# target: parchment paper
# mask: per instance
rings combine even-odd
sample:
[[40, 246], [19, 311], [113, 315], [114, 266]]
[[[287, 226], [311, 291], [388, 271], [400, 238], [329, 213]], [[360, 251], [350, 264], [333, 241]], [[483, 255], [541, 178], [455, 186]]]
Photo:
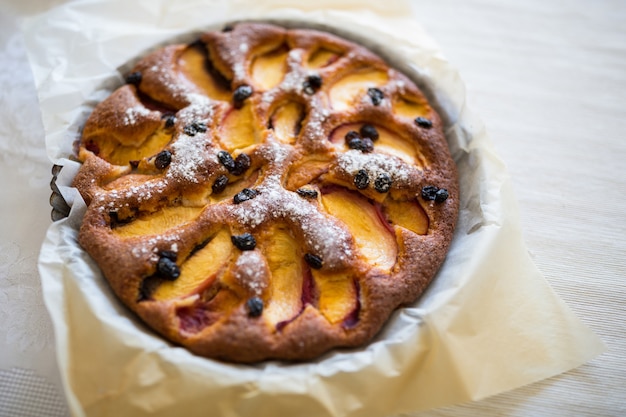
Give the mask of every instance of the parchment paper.
[[[385, 416], [479, 399], [564, 372], [593, 358], [605, 349], [601, 341], [577, 319], [549, 287], [530, 259], [522, 239], [516, 204], [505, 167], [493, 151], [482, 124], [465, 105], [464, 85], [431, 39], [423, 32], [406, 1], [318, 1], [304, 5], [278, 1], [193, 1], [177, 3], [164, 0], [141, 2], [90, 0], [58, 7], [24, 22], [23, 28], [40, 99], [50, 161], [64, 166], [57, 184], [73, 208], [68, 219], [52, 224], [42, 245], [39, 264], [45, 300], [54, 323], [59, 363], [70, 408], [75, 416], [162, 416], [173, 415], [198, 416]], [[141, 55], [165, 42], [191, 39], [202, 30], [219, 28], [226, 22], [251, 19], [320, 25], [371, 47], [413, 78], [428, 93], [446, 121], [448, 140], [459, 169], [461, 186], [461, 213], [454, 240], [444, 265], [424, 296], [409, 308], [400, 309], [374, 341], [361, 349], [334, 351], [314, 362], [299, 364], [269, 362], [254, 366], [241, 366], [200, 358], [157, 337], [117, 301], [94, 263], [75, 241], [85, 203], [69, 185], [78, 165], [68, 160], [72, 144], [91, 108], [122, 82], [121, 74]]]

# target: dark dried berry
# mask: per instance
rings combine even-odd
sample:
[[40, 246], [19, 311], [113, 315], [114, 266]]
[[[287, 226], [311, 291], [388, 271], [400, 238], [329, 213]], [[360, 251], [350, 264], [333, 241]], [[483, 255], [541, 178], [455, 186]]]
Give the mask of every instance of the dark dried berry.
[[306, 80], [303, 84], [303, 89], [305, 93], [311, 95], [315, 93], [321, 87], [322, 83], [322, 79], [319, 75], [315, 74], [311, 75], [309, 75]]
[[235, 89], [233, 95], [233, 99], [235, 108], [241, 108], [243, 105], [243, 101], [247, 99], [247, 98], [251, 96], [253, 91], [251, 87], [247, 85], [241, 85]]
[[346, 143], [355, 138], [359, 138], [360, 140], [360, 136], [359, 133], [353, 130], [350, 131], [345, 134], [345, 139]]
[[229, 181], [228, 177], [225, 175], [219, 175], [215, 181], [212, 186], [212, 191], [214, 194], [218, 194], [224, 191]]
[[322, 78], [317, 74], [312, 74], [307, 77], [307, 81], [311, 86], [312, 87], [317, 90], [318, 89], [322, 86]]
[[165, 128], [169, 128], [173, 127], [176, 121], [176, 117], [172, 115], [167, 115], [165, 118]]
[[256, 246], [256, 241], [254, 237], [249, 233], [245, 233], [240, 235], [235, 236], [231, 236], [231, 240], [234, 245], [239, 249], [243, 251], [253, 250]]
[[125, 80], [127, 84], [130, 84], [138, 86], [142, 80], [142, 76], [141, 72], [133, 72], [128, 75]]
[[197, 132], [197, 131], [193, 124], [189, 124], [189, 125], [184, 126], [183, 130], [186, 135], [191, 136], [195, 136]]
[[372, 140], [372, 139], [366, 137], [361, 139], [361, 148], [360, 150], [365, 153], [369, 153], [373, 151], [374, 149], [374, 144]]
[[160, 278], [172, 281], [176, 279], [180, 276], [180, 269], [176, 263], [171, 259], [167, 257], [161, 256], [158, 261], [157, 266], [157, 272]]
[[306, 94], [311, 95], [312, 95], [315, 93], [315, 89], [306, 82], [304, 82], [303, 85], [303, 90]]
[[431, 128], [432, 126], [432, 121], [426, 118], [422, 117], [418, 117], [415, 119], [415, 123], [419, 126], [425, 128]]
[[382, 91], [380, 89], [376, 88], [368, 88], [367, 94], [368, 94], [371, 99], [373, 104], [376, 106], [380, 105], [383, 99], [384, 99], [384, 95]]
[[374, 144], [370, 138], [353, 138], [348, 143], [348, 147], [351, 149], [358, 150], [367, 153], [372, 152], [374, 148]]
[[139, 164], [140, 161], [138, 160], [129, 160], [129, 164], [130, 164], [132, 168], [137, 168]]
[[436, 192], [435, 201], [436, 203], [440, 203], [445, 201], [449, 196], [449, 194], [447, 190], [445, 189], [440, 189]]
[[305, 253], [304, 258], [307, 263], [311, 268], [316, 269], [321, 269], [323, 265], [323, 261], [322, 261], [321, 257], [318, 256], [310, 253]]
[[364, 189], [368, 187], [370, 180], [368, 174], [364, 169], [360, 169], [357, 173], [354, 178], [354, 183], [358, 190], [359, 189]]
[[161, 257], [164, 257], [169, 259], [173, 261], [176, 261], [177, 259], [177, 253], [173, 251], [161, 251], [160, 254]]
[[201, 122], [194, 122], [190, 125], [197, 131], [195, 132], [199, 132], [203, 133], [207, 131], [207, 126], [205, 123]]
[[350, 139], [347, 144], [350, 149], [359, 150], [361, 150], [363, 146], [362, 139], [358, 137], [356, 137], [351, 139]]
[[159, 154], [158, 153], [155, 159], [155, 167], [160, 170], [167, 168], [170, 164], [172, 155], [170, 151], [166, 150], [162, 150]]
[[362, 137], [367, 138], [369, 138], [373, 141], [375, 141], [379, 138], [379, 134], [376, 128], [372, 125], [368, 124], [364, 124], [360, 129], [360, 133]]
[[381, 193], [385, 193], [389, 191], [391, 187], [392, 183], [392, 179], [391, 178], [388, 174], [384, 173], [381, 173], [376, 179], [374, 184], [374, 188], [379, 192]]
[[248, 315], [251, 317], [258, 317], [262, 314], [264, 306], [263, 300], [258, 297], [251, 297], [246, 303], [246, 307], [248, 311]]
[[230, 154], [226, 151], [219, 151], [217, 155], [219, 162], [230, 172], [232, 172], [235, 168], [235, 161]]
[[421, 195], [424, 200], [431, 201], [435, 200], [436, 196], [436, 194], [439, 190], [439, 188], [435, 186], [431, 185], [430, 185], [423, 187], [421, 191]]
[[252, 199], [256, 197], [258, 193], [254, 189], [245, 188], [240, 192], [238, 193], [234, 196], [233, 201], [235, 204], [239, 204], [245, 201]]
[[251, 165], [251, 161], [250, 157], [246, 154], [242, 153], [238, 155], [234, 161], [235, 165], [234, 169], [232, 170], [232, 174], [239, 176], [246, 172], [250, 167]]
[[301, 188], [297, 190], [296, 189], [297, 194], [302, 197], [304, 198], [313, 199], [317, 198], [318, 194], [317, 190], [306, 188]]

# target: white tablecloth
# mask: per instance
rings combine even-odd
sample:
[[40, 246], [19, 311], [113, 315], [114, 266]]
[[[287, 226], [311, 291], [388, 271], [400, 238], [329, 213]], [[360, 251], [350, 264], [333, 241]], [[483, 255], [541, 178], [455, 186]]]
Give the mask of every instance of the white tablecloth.
[[[448, 59], [458, 68], [467, 85], [470, 104], [480, 114], [499, 153], [508, 166], [519, 201], [525, 238], [534, 260], [556, 292], [608, 344], [609, 351], [584, 366], [559, 376], [478, 402], [422, 413], [418, 416], [497, 416], [626, 415], [626, 216], [626, 24], [626, 3], [619, 1], [552, 1], [500, 2], [493, 0], [449, 0], [433, 2], [414, 2], [420, 22], [441, 45]], [[0, 8], [0, 171], [9, 186], [3, 188], [0, 204], [0, 416], [63, 416], [67, 414], [56, 366], [52, 329], [42, 299], [36, 264], [39, 247], [49, 222], [50, 164], [45, 153], [34, 85], [13, 14], [34, 13], [48, 6], [45, 1], [19, 3], [15, 1]]]

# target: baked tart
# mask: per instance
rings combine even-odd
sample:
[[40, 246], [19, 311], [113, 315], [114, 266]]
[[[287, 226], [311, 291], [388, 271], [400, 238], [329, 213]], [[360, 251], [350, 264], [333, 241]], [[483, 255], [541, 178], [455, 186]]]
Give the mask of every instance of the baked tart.
[[335, 347], [358, 347], [373, 338], [396, 308], [415, 301], [429, 284], [445, 258], [457, 218], [459, 201], [456, 169], [448, 149], [440, 117], [414, 82], [364, 47], [326, 32], [256, 23], [242, 23], [202, 35], [195, 43], [164, 46], [141, 59], [126, 76], [126, 83], [95, 107], [85, 124], [76, 152], [82, 164], [74, 183], [88, 206], [79, 232], [79, 244], [94, 258], [118, 298], [159, 334], [199, 355], [227, 361], [248, 363], [270, 359], [303, 360], [314, 358]]

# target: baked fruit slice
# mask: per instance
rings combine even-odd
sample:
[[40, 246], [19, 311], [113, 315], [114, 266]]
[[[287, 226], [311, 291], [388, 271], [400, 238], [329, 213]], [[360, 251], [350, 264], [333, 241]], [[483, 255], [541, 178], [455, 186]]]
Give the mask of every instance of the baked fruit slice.
[[253, 362], [269, 359], [302, 360], [314, 358], [332, 348], [358, 346], [373, 338], [397, 307], [415, 301], [433, 278], [445, 258], [458, 214], [457, 174], [444, 137], [441, 120], [415, 84], [364, 47], [323, 32], [244, 22], [219, 32], [204, 33], [195, 43], [166, 46], [141, 59], [127, 76], [126, 83], [95, 108], [84, 127], [77, 154], [83, 164], [74, 182], [88, 206], [78, 241], [95, 260], [118, 297], [147, 324], [168, 339], [202, 356], [237, 362]]

